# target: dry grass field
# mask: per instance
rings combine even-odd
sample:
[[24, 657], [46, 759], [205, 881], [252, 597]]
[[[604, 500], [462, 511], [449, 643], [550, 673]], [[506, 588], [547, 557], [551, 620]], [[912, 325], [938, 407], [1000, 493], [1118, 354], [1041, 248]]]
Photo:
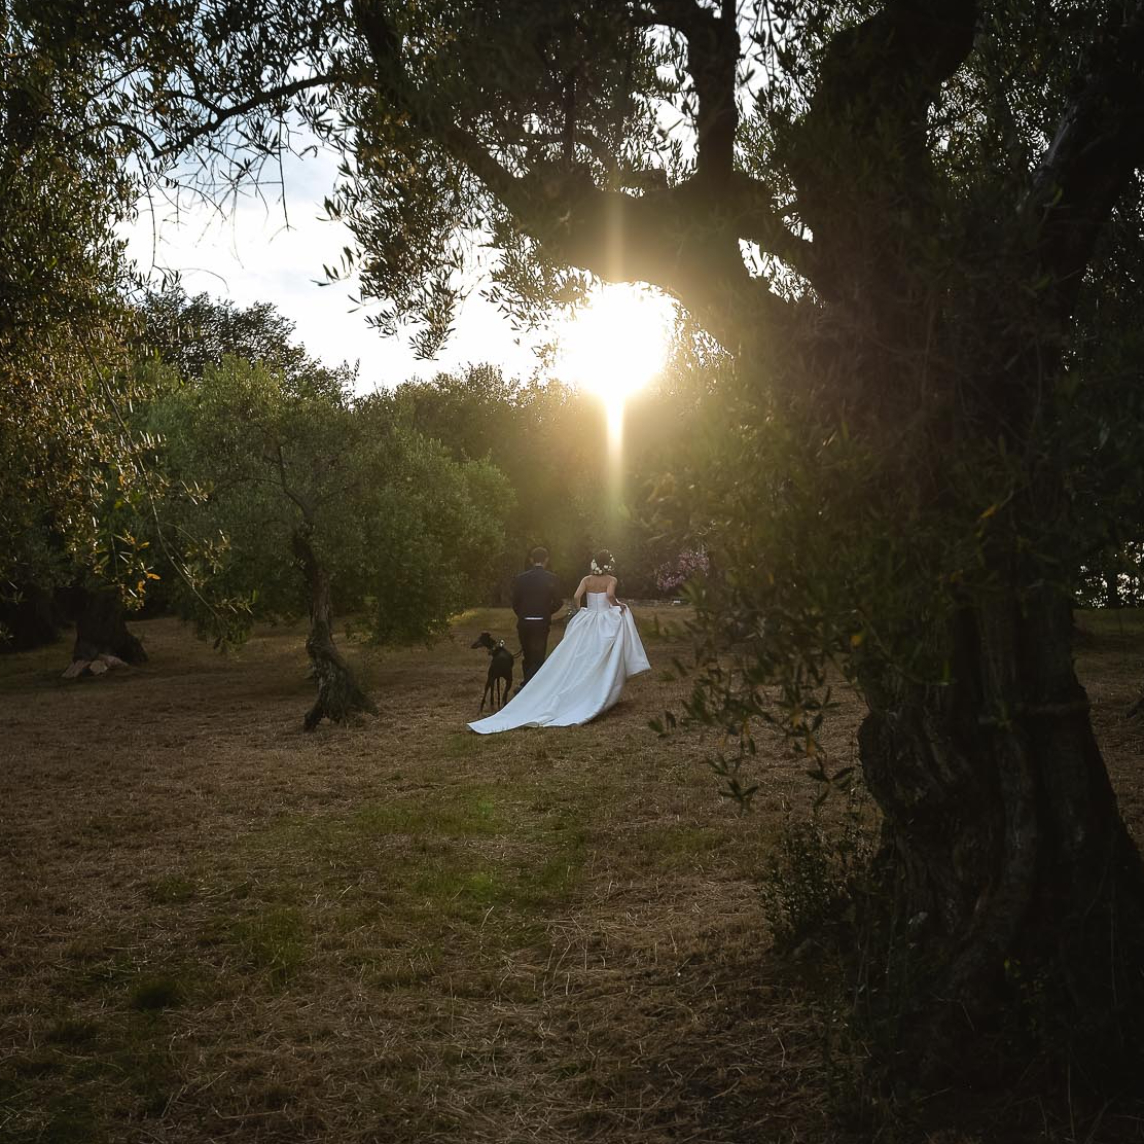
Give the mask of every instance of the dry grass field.
[[[720, 796], [697, 737], [656, 738], [645, 725], [683, 690], [653, 673], [631, 681], [619, 706], [591, 726], [482, 737], [470, 733], [488, 659], [468, 646], [482, 627], [509, 636], [509, 613], [482, 610], [459, 618], [451, 638], [429, 649], [385, 650], [350, 644], [347, 652], [382, 709], [380, 718], [304, 734], [300, 724], [311, 697], [300, 629], [265, 628], [236, 656], [220, 659], [171, 619], [138, 623], [151, 663], [94, 680], [60, 681], [67, 645], [0, 659], [0, 1139], [12, 1144], [206, 1141], [464, 1142], [820, 1142], [861, 1139], [839, 1121], [824, 1053], [825, 1015], [810, 1008], [797, 971], [773, 958], [757, 879], [789, 809], [802, 815], [815, 793], [800, 764], [777, 753], [760, 767], [755, 811], [745, 817]], [[1136, 830], [1144, 824], [1139, 765], [1142, 724], [1123, 719], [1144, 677], [1144, 624], [1136, 615], [1086, 617], [1082, 665], [1126, 813]], [[652, 610], [636, 610], [655, 666], [686, 650], [680, 636], [655, 632]], [[859, 705], [845, 696], [829, 743], [837, 761], [850, 761]], [[1104, 1123], [1094, 1141], [1130, 1127]], [[938, 1144], [970, 1137], [924, 1136]]]

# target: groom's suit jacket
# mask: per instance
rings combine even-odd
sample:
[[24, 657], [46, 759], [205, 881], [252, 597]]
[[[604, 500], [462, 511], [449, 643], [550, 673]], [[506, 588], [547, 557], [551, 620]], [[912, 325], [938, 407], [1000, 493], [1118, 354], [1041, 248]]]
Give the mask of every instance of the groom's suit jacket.
[[555, 574], [539, 565], [535, 565], [514, 577], [512, 592], [512, 607], [518, 619], [542, 619], [547, 623], [553, 613], [559, 610], [563, 601], [558, 578]]

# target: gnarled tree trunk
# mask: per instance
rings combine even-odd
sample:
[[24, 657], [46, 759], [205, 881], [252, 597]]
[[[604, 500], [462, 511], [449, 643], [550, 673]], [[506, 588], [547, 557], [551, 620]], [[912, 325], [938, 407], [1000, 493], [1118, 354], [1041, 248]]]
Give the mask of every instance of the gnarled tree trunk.
[[1091, 725], [1087, 697], [1074, 672], [1070, 649], [1071, 619], [1069, 602], [1048, 588], [1023, 597], [1004, 591], [990, 605], [968, 608], [955, 619], [953, 681], [947, 688], [868, 681], [869, 712], [858, 737], [868, 787], [885, 813], [885, 838], [912, 951], [898, 968], [911, 980], [911, 1010], [903, 1015], [907, 1053], [927, 1080], [1003, 1080], [1038, 1056], [1071, 1066], [1078, 1087], [1086, 1075], [1108, 1091], [1116, 1073], [1123, 1084], [1135, 1085], [1144, 1037], [1144, 864], [1123, 823]]
[[292, 540], [294, 553], [305, 575], [310, 596], [311, 624], [306, 646], [318, 687], [315, 703], [305, 717], [304, 726], [306, 731], [313, 731], [324, 717], [338, 723], [354, 712], [363, 711], [377, 715], [377, 707], [358, 685], [351, 670], [338, 651], [333, 638], [332, 615], [329, 574], [322, 566], [313, 548], [310, 527], [303, 525], [295, 531]]

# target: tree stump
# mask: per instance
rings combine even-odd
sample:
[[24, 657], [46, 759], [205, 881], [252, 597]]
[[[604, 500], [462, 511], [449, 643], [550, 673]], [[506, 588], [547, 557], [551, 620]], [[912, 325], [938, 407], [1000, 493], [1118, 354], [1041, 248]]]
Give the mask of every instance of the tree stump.
[[117, 593], [109, 590], [81, 590], [79, 607], [76, 619], [76, 637], [72, 654], [72, 662], [63, 674], [65, 678], [104, 674], [111, 667], [134, 665], [146, 662], [148, 657], [139, 638], [129, 631], [122, 602]]

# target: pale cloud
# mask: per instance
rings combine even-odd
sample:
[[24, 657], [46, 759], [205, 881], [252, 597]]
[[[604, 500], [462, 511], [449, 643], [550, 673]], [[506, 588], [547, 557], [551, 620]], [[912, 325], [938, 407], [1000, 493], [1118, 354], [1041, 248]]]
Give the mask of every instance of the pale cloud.
[[183, 206], [176, 221], [161, 203], [155, 210], [144, 200], [136, 221], [124, 229], [130, 255], [144, 268], [180, 272], [188, 293], [204, 292], [242, 306], [268, 301], [296, 325], [296, 335], [310, 354], [329, 365], [360, 360], [360, 391], [393, 386], [410, 377], [425, 377], [472, 362], [494, 362], [510, 375], [529, 376], [537, 366], [533, 348], [540, 338], [514, 333], [509, 320], [475, 291], [465, 300], [454, 333], [438, 361], [417, 361], [403, 337], [383, 338], [366, 324], [364, 311], [355, 307], [356, 280], [321, 286], [323, 264], [333, 264], [349, 237], [341, 225], [320, 219], [322, 199], [334, 182], [334, 159], [322, 153], [302, 160], [292, 158], [284, 167], [285, 203], [274, 201], [277, 187], [262, 200], [243, 198], [224, 215], [206, 204]]

